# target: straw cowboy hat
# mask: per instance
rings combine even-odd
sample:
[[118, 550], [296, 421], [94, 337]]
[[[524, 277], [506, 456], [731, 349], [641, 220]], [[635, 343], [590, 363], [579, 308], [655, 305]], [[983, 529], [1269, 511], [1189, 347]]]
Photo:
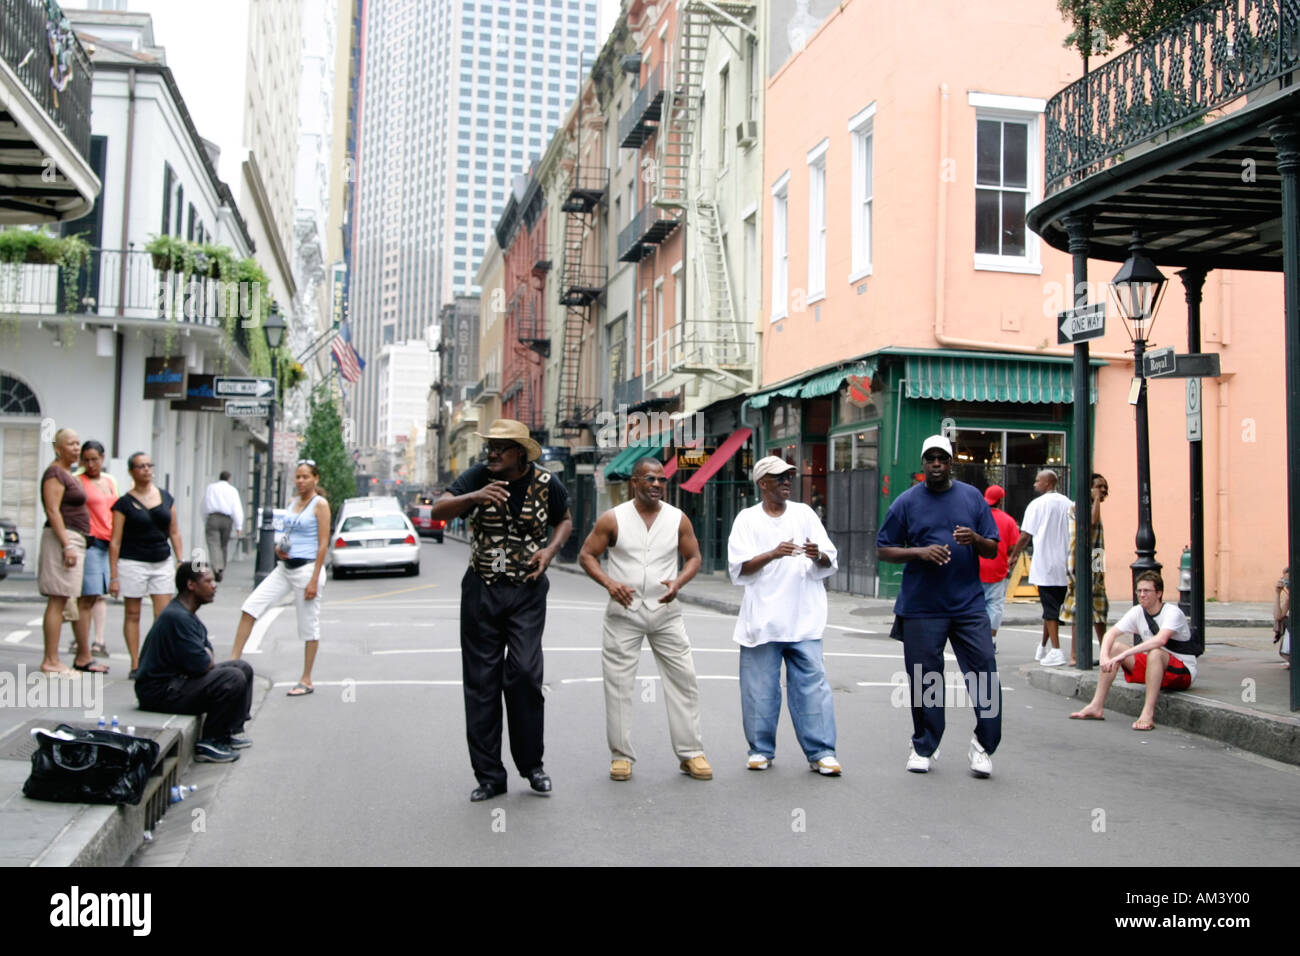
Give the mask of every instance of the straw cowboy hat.
[[522, 423], [514, 420], [504, 419], [498, 419], [492, 423], [487, 433], [475, 433], [478, 437], [490, 440], [509, 440], [521, 445], [526, 451], [527, 460], [531, 462], [535, 461], [541, 456], [541, 446], [530, 437], [529, 429]]

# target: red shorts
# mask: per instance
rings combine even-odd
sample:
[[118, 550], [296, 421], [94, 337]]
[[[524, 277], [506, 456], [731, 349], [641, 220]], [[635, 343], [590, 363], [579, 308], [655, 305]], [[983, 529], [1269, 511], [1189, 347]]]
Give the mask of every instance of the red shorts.
[[[1178, 658], [1170, 654], [1162, 679], [1161, 690], [1182, 690], [1190, 687], [1192, 680], [1191, 673]], [[1148, 652], [1140, 652], [1132, 656], [1133, 666], [1131, 670], [1124, 670], [1126, 683], [1145, 684]]]

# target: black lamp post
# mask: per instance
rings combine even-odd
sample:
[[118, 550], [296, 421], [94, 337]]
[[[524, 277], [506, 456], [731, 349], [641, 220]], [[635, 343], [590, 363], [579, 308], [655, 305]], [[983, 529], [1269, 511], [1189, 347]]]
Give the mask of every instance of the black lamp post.
[[275, 421], [277, 410], [278, 383], [277, 354], [286, 326], [277, 305], [273, 303], [270, 308], [270, 313], [263, 325], [267, 343], [271, 354], [271, 377], [275, 383], [269, 402], [266, 465], [266, 478], [267, 484], [255, 566], [255, 586], [259, 584], [273, 571], [275, 567], [273, 513], [274, 476], [275, 472], [274, 457]]
[[1166, 279], [1151, 259], [1142, 252], [1140, 234], [1134, 232], [1130, 246], [1130, 255], [1110, 284], [1112, 299], [1129, 329], [1134, 346], [1134, 360], [1137, 452], [1138, 518], [1135, 540], [1136, 560], [1131, 564], [1134, 595], [1137, 574], [1149, 570], [1160, 571], [1161, 565], [1155, 558], [1156, 541], [1152, 524], [1147, 399], [1143, 360], [1147, 340], [1166, 287]]

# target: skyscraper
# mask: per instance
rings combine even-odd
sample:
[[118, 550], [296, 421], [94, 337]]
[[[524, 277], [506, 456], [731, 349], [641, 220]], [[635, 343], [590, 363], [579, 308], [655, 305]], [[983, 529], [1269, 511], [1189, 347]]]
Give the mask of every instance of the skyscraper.
[[[363, 0], [355, 229], [350, 301], [357, 351], [364, 357], [377, 355], [383, 346], [425, 337], [427, 327], [436, 323], [439, 308], [458, 294], [474, 293], [473, 277], [514, 177], [544, 150], [595, 54], [598, 0]], [[362, 376], [355, 405], [360, 445], [370, 447], [382, 440], [378, 428], [378, 376]]]

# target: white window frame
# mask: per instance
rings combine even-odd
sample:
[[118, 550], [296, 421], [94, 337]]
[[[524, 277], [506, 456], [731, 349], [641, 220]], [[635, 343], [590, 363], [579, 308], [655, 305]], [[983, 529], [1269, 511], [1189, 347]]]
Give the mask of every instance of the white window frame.
[[826, 298], [826, 278], [828, 251], [827, 224], [826, 156], [830, 139], [824, 139], [807, 153], [806, 160], [809, 172], [808, 210], [809, 214], [807, 296], [806, 301], [810, 304]]
[[[968, 104], [975, 109], [974, 137], [972, 143], [972, 187], [977, 190], [975, 170], [978, 152], [978, 124], [980, 120], [1009, 121], [1023, 123], [1027, 126], [1026, 197], [1026, 213], [1042, 199], [1042, 152], [1040, 145], [1042, 122], [1046, 101], [1040, 98], [969, 92]], [[1025, 254], [1021, 256], [1008, 256], [973, 252], [973, 267], [977, 270], [1042, 275], [1041, 244], [1038, 236], [1025, 225]]]
[[854, 283], [873, 274], [872, 244], [874, 220], [873, 198], [874, 194], [874, 117], [877, 105], [873, 102], [847, 121], [852, 150], [851, 183], [851, 269], [848, 281]]
[[788, 317], [789, 301], [789, 248], [788, 187], [790, 174], [786, 170], [771, 188], [773, 203], [771, 312], [770, 321], [774, 322]]

